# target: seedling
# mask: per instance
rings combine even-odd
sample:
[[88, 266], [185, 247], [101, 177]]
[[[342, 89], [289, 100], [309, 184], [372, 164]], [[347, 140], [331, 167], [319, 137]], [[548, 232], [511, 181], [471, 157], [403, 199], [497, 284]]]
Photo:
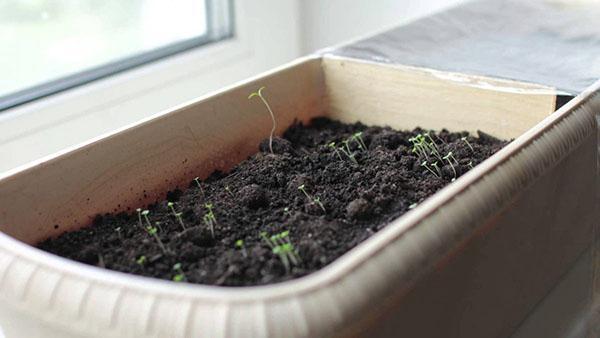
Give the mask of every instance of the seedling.
[[[424, 148], [429, 149], [431, 155], [433, 155], [443, 162], [443, 160], [438, 150], [437, 145], [430, 135], [428, 131], [422, 135], [420, 134], [417, 136], [421, 136], [422, 144]], [[425, 139], [425, 138], [429, 138], [429, 144]]]
[[413, 145], [412, 152], [416, 154], [417, 154], [418, 157], [424, 157], [428, 162], [429, 158], [427, 152], [425, 139], [422, 134], [418, 134], [417, 136], [409, 138], [409, 140]]
[[225, 188], [224, 188], [228, 194], [232, 197], [235, 197], [231, 190], [230, 190], [229, 186], [225, 186]]
[[290, 208], [286, 207], [283, 210], [284, 214], [290, 217], [292, 216], [292, 214], [289, 209]]
[[339, 147], [339, 151], [340, 150], [349, 158], [356, 164], [358, 164], [357, 160], [356, 160], [354, 152], [351, 151], [349, 145], [350, 140], [345, 140], [341, 142], [344, 143], [344, 146]]
[[439, 175], [441, 178], [442, 174], [441, 170], [438, 166], [438, 162], [437, 161], [432, 163], [432, 167], [434, 167], [436, 171]]
[[363, 141], [361, 135], [362, 137], [362, 132], [358, 132], [354, 134], [353, 134], [351, 138], [356, 142], [361, 150], [366, 151], [366, 145]]
[[411, 204], [408, 208], [409, 209], [414, 209], [418, 204], [419, 203], [415, 203]]
[[271, 153], [273, 154], [273, 150], [272, 146], [273, 136], [277, 126], [274, 114], [269, 104], [263, 95], [262, 92], [265, 88], [264, 86], [258, 89], [258, 91], [252, 93], [248, 96], [248, 100], [254, 97], [259, 97], [266, 107], [270, 114], [272, 121], [273, 124], [269, 139], [269, 148]]
[[328, 145], [328, 147], [332, 148], [333, 150], [336, 154], [341, 161], [342, 159], [341, 155], [340, 153], [336, 146], [336, 143], [334, 142], [330, 142]]
[[163, 251], [166, 255], [167, 251], [164, 245], [157, 234], [158, 231], [156, 227], [148, 226], [146, 229], [147, 233], [154, 237], [162, 251]]
[[172, 268], [177, 274], [174, 275], [172, 279], [175, 282], [179, 282], [186, 281], [186, 277], [182, 269], [181, 264], [182, 263], [175, 263]]
[[141, 229], [145, 229], [144, 228], [142, 221], [142, 210], [141, 208], [137, 208], [136, 210], [138, 214], [138, 224]]
[[184, 230], [186, 230], [187, 229], [185, 225], [181, 216], [182, 216], [182, 214], [181, 212], [177, 212], [174, 207], [174, 203], [172, 202], [168, 202], [167, 205]]
[[145, 255], [143, 255], [139, 257], [136, 261], [137, 264], [143, 266], [145, 264], [146, 260], [147, 260]]
[[214, 227], [217, 223], [216, 218], [214, 214], [212, 209], [213, 207], [212, 203], [207, 203], [204, 205], [207, 211], [203, 217], [204, 224], [208, 226], [211, 232], [212, 237], [214, 238]]
[[454, 157], [453, 156], [451, 150], [447, 155], [442, 158], [445, 160], [447, 160], [453, 171], [454, 176], [453, 180], [455, 180], [457, 176], [457, 173], [453, 164], [452, 163], [451, 159], [455, 161], [458, 165], [458, 163]]
[[235, 246], [241, 249], [244, 257], [247, 257], [247, 253], [244, 245], [244, 241], [241, 239], [240, 239], [235, 242]]
[[157, 222], [154, 223], [155, 225], [162, 234], [163, 230], [161, 226], [161, 223], [157, 221]]
[[453, 156], [453, 152], [451, 151], [450, 150], [444, 159], [446, 159], [446, 157], [447, 157], [453, 161], [457, 165], [459, 164], [458, 160]]
[[150, 212], [148, 211], [150, 210], [144, 210], [142, 211], [141, 212], [141, 216], [143, 216], [146, 222], [147, 226], [148, 227], [152, 227], [151, 223], [148, 216]]
[[290, 270], [290, 263], [295, 266], [300, 265], [301, 259], [289, 238], [289, 231], [286, 230], [278, 234], [273, 235], [269, 238], [265, 232], [261, 232], [261, 237], [265, 240], [271, 249], [274, 254], [278, 255], [287, 272], [291, 271]]
[[121, 227], [116, 227], [118, 228], [113, 229], [117, 232], [119, 239], [122, 239], [122, 233], [121, 235], [122, 229]]
[[441, 177], [433, 170], [428, 166], [427, 161], [423, 161], [421, 164], [421, 166], [425, 168], [435, 176], [439, 178]]
[[468, 165], [470, 169], [473, 169], [474, 168], [473, 163], [472, 161], [469, 161], [467, 165]]
[[202, 195], [204, 196], [204, 191], [201, 184], [199, 177], [195, 177], [194, 180], [200, 190]]
[[464, 142], [465, 142], [472, 152], [474, 152], [474, 148], [472, 146], [468, 141], [466, 136], [464, 137], [463, 137], [460, 139]]
[[306, 192], [304, 183], [298, 187], [298, 190], [302, 191], [307, 198], [312, 204], [315, 204], [318, 205], [325, 213], [326, 211], [323, 204], [321, 202], [319, 197], [313, 197], [309, 194]]

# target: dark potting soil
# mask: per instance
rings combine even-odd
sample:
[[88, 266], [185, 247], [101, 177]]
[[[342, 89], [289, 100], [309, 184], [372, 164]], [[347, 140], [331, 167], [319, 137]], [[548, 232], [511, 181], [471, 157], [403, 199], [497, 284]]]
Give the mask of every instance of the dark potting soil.
[[[233, 286], [260, 285], [284, 281], [306, 275], [327, 265], [491, 155], [507, 143], [480, 132], [477, 138], [466, 133], [432, 132], [421, 141], [410, 139], [424, 134], [425, 130], [397, 131], [387, 127], [367, 127], [359, 123], [349, 125], [318, 117], [307, 126], [297, 124], [289, 128], [282, 138], [274, 138], [270, 152], [268, 139], [259, 144], [260, 151], [227, 173], [216, 172], [199, 184], [193, 180], [187, 189], [169, 192], [165, 200], [149, 206], [147, 215], [121, 213], [98, 216], [90, 226], [41, 242], [38, 248], [81, 262], [114, 270], [158, 278], [193, 283]], [[413, 153], [413, 142], [422, 142]], [[175, 213], [180, 213], [181, 223]], [[173, 202], [172, 209], [167, 201]]]

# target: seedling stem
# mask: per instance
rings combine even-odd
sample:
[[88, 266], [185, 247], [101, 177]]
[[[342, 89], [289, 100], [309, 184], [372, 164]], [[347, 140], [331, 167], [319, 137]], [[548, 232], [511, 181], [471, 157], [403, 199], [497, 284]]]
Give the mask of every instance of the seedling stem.
[[461, 140], [465, 142], [468, 146], [472, 152], [474, 152], [474, 148], [472, 146], [468, 141], [466, 136], [464, 137], [462, 137]]
[[252, 93], [248, 96], [248, 100], [254, 97], [259, 97], [264, 104], [268, 110], [272, 119], [273, 124], [269, 139], [269, 148], [271, 153], [273, 154], [273, 150], [272, 146], [273, 136], [277, 126], [274, 114], [269, 104], [263, 95], [262, 92], [265, 88], [264, 86], [258, 89], [258, 91]]
[[309, 201], [311, 201], [312, 204], [317, 204], [325, 213], [326, 211], [326, 210], [321, 202], [319, 197], [313, 197], [309, 194], [306, 192], [304, 183], [298, 187], [298, 190], [302, 191]]
[[181, 216], [183, 214], [180, 212], [176, 212], [175, 208], [174, 207], [174, 203], [172, 202], [168, 202], [167, 204], [170, 209], [175, 217], [178, 221], [184, 230], [186, 230], [186, 227]]

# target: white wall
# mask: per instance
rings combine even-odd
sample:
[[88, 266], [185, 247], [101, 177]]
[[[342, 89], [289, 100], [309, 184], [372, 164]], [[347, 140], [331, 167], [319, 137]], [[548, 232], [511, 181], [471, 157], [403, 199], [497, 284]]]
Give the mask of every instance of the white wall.
[[306, 53], [361, 36], [386, 29], [467, 1], [465, 0], [302, 0], [301, 5], [300, 21], [301, 25], [301, 51]]

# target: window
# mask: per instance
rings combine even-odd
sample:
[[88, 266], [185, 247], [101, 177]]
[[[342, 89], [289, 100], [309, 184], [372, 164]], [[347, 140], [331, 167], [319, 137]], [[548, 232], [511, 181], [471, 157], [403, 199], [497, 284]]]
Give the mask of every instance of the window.
[[6, 109], [27, 102], [183, 51], [232, 36], [233, 32], [233, 6], [229, 0], [96, 0], [83, 1], [8, 0], [0, 3], [0, 110]]

